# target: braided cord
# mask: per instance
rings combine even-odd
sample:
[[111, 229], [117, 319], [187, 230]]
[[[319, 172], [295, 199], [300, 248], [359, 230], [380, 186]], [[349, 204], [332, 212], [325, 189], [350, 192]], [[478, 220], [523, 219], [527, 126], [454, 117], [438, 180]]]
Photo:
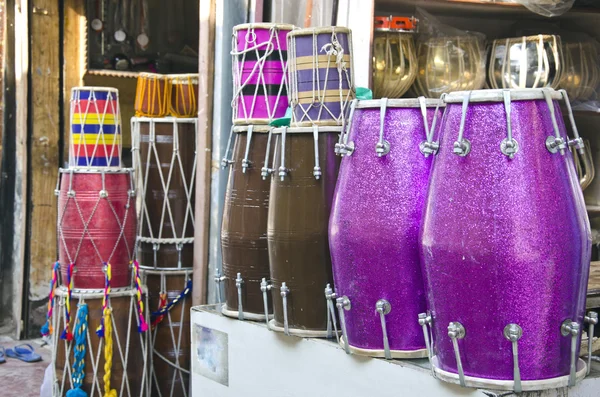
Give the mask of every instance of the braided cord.
[[[164, 293], [160, 293], [159, 297], [158, 310], [159, 311], [164, 308], [167, 304], [167, 294], [163, 292]], [[161, 315], [155, 316], [152, 320], [151, 324], [153, 329], [162, 321], [165, 315], [163, 314]]]
[[70, 263], [67, 269], [67, 294], [65, 298], [65, 315], [66, 321], [65, 328], [61, 335], [61, 339], [71, 341], [73, 340], [73, 335], [70, 330], [70, 316], [71, 310], [70, 304], [73, 287], [74, 281], [74, 277], [73, 276], [75, 265], [74, 263]]
[[73, 389], [81, 388], [82, 387], [85, 374], [85, 362], [88, 320], [88, 305], [84, 303], [79, 305], [79, 309], [77, 315], [77, 326], [74, 332], [75, 334], [74, 362], [73, 367]]
[[52, 269], [52, 276], [50, 284], [49, 298], [46, 323], [42, 327], [41, 332], [42, 336], [48, 336], [52, 334], [53, 330], [51, 320], [53, 313], [53, 309], [55, 301], [55, 289], [57, 285], [58, 278], [58, 274], [60, 270], [60, 265], [58, 261], [56, 261]]
[[165, 306], [164, 306], [157, 311], [152, 313], [151, 316], [153, 319], [153, 323], [155, 322], [154, 319], [159, 316], [163, 316], [182, 300], [190, 293], [192, 286], [192, 280], [188, 280], [188, 281], [185, 287], [175, 299], [174, 299]]
[[143, 314], [144, 309], [142, 295], [142, 284], [140, 276], [140, 268], [139, 263], [136, 259], [133, 262], [136, 297], [139, 321], [138, 332], [144, 332], [148, 330], [148, 325]]
[[112, 322], [111, 320], [112, 310], [109, 306], [104, 309], [104, 314], [103, 319], [105, 323], [105, 329], [104, 340], [105, 338], [104, 355], [105, 362], [104, 369], [104, 374], [103, 378], [104, 382], [104, 397], [117, 397], [117, 393], [115, 389], [111, 389], [111, 378], [113, 359], [113, 351], [112, 328]]
[[105, 263], [105, 285], [104, 290], [102, 307], [103, 311], [103, 316], [101, 320], [99, 325], [96, 330], [96, 334], [100, 337], [104, 337], [105, 331], [105, 318], [106, 310], [108, 307], [108, 296], [110, 292], [110, 284], [112, 275], [111, 272], [111, 267], [110, 263]]

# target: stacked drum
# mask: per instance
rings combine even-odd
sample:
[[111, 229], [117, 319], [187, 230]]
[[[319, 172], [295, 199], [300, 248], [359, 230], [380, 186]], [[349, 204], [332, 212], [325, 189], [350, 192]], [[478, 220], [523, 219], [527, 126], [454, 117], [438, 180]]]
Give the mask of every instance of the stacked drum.
[[148, 321], [150, 329], [150, 371], [151, 395], [170, 396], [189, 396], [190, 340], [190, 326], [189, 311], [191, 304], [191, 284], [193, 265], [194, 209], [196, 161], [198, 75], [162, 75], [141, 74], [138, 80], [136, 103], [136, 116], [131, 121], [133, 140], [133, 157], [135, 173], [135, 184], [140, 195], [138, 205], [137, 254], [141, 264], [141, 277], [148, 288], [147, 302], [150, 314]]
[[145, 372], [147, 359], [145, 331], [146, 325], [143, 313], [143, 290], [134, 260], [135, 231], [136, 227], [134, 178], [132, 170], [121, 168], [121, 121], [117, 89], [93, 87], [80, 87], [72, 89], [71, 108], [69, 169], [61, 169], [56, 191], [58, 198], [58, 213], [57, 232], [59, 261], [54, 265], [50, 296], [48, 322], [42, 331], [44, 335], [51, 336], [54, 348], [55, 395], [64, 395], [69, 389], [79, 389], [91, 395], [97, 395], [116, 390], [120, 396], [138, 396], [146, 391], [147, 380]]

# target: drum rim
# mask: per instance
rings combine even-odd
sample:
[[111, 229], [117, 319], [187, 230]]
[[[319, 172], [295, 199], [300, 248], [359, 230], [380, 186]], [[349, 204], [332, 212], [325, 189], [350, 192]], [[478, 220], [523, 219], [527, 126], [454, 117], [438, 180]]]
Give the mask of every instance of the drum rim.
[[164, 74], [147, 72], [139, 72], [138, 77], [138, 79], [144, 77], [155, 77], [161, 79], [168, 79], [169, 76]]
[[298, 28], [289, 33], [288, 37], [304, 36], [316, 34], [327, 33], [344, 33], [351, 34], [351, 29], [341, 26], [330, 26], [328, 27], [324, 27], [302, 28]]
[[79, 91], [88, 91], [107, 92], [112, 92], [118, 94], [119, 90], [118, 89], [113, 87], [93, 86], [77, 86], [79, 87], [74, 87], [70, 90], [72, 94]]
[[[283, 129], [287, 128], [286, 134], [309, 133], [313, 132], [313, 126], [299, 126], [297, 127], [283, 127], [273, 128], [273, 134], [281, 134]], [[327, 132], [334, 133], [332, 132], [340, 133], [344, 131], [344, 127], [340, 126], [335, 126], [315, 125], [316, 128], [317, 126], [318, 132]]]
[[562, 93], [551, 88], [524, 88], [522, 89], [485, 89], [469, 91], [457, 91], [449, 93], [443, 100], [446, 104], [451, 103], [462, 103], [464, 98], [467, 93], [471, 92], [469, 103], [480, 102], [503, 102], [504, 100], [503, 91], [511, 91], [511, 96], [510, 97], [511, 101], [536, 100], [541, 100], [545, 99], [543, 94], [544, 90], [549, 91], [551, 99], [556, 100], [562, 99]]
[[553, 39], [560, 40], [560, 35], [543, 34], [531, 35], [524, 36], [510, 37], [498, 39], [494, 39], [492, 43], [500, 45], [505, 44], [508, 39], [509, 44], [520, 43], [525, 38], [526, 42], [527, 41], [539, 40], [540, 37], [545, 40], [548, 39]]
[[189, 123], [190, 124], [197, 124], [198, 120], [197, 118], [180, 118], [171, 116], [161, 117], [160, 118], [156, 117], [138, 117], [134, 116], [129, 120], [133, 123], [137, 122], [160, 123], [168, 123], [179, 122], [183, 124]]
[[133, 168], [113, 167], [107, 167], [103, 168], [99, 167], [88, 167], [90, 168], [82, 167], [74, 167], [64, 168], [60, 167], [59, 170], [59, 174], [103, 174], [101, 173], [110, 174], [128, 174], [133, 172], [134, 170]]
[[[416, 98], [390, 98], [387, 102], [387, 108], [420, 108], [420, 101]], [[369, 99], [365, 100], [358, 100], [355, 108], [358, 109], [380, 108], [382, 99]], [[431, 98], [425, 98], [425, 106], [428, 107], [438, 107], [436, 106], [444, 107], [445, 103], [441, 99]]]
[[[73, 288], [71, 296], [78, 299], [84, 298], [85, 299], [102, 299], [104, 296], [104, 289], [102, 288], [91, 289]], [[128, 286], [126, 287], [111, 288], [108, 296], [112, 298], [121, 297], [134, 297], [137, 291], [135, 287]], [[65, 285], [58, 286], [55, 291], [55, 294], [60, 297], [64, 297], [68, 295], [68, 291]], [[142, 285], [142, 291], [145, 295], [147, 292], [146, 287]]]
[[168, 75], [168, 76], [172, 83], [177, 84], [182, 84], [187, 85], [188, 81], [176, 81], [179, 79], [191, 78], [192, 80], [191, 84], [198, 84], [199, 78], [199, 74], [197, 73], [190, 73], [186, 74], [172, 74]]
[[262, 22], [260, 23], [246, 23], [237, 25], [233, 27], [233, 32], [237, 33], [237, 31], [244, 29], [258, 28], [261, 29], [269, 29], [273, 27], [277, 27], [281, 30], [287, 30], [291, 31], [296, 29], [297, 27], [291, 24], [275, 23], [270, 23]]
[[[253, 125], [253, 133], [268, 133], [270, 130], [275, 128], [275, 127], [268, 125], [265, 124], [261, 125]], [[241, 133], [246, 132], [248, 131], [249, 125], [234, 125], [233, 127], [233, 131], [237, 133]]]

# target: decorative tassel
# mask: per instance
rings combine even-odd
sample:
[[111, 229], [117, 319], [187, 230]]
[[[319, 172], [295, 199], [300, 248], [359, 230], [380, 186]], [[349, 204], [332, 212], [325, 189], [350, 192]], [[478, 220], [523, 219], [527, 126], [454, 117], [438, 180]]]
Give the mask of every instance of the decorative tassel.
[[[112, 276], [110, 263], [104, 263], [105, 271], [105, 285], [104, 289], [103, 302], [102, 307], [104, 315], [108, 307], [108, 296], [110, 292], [110, 284]], [[100, 322], [100, 324], [96, 330], [96, 334], [101, 338], [105, 336], [105, 314]]]
[[139, 263], [136, 259], [133, 262], [134, 273], [134, 277], [136, 292], [138, 315], [139, 321], [138, 332], [144, 332], [148, 330], [148, 325], [146, 322], [143, 312], [144, 310], [142, 296], [142, 284], [140, 276]]
[[103, 319], [105, 328], [104, 331], [105, 332], [104, 337], [105, 341], [104, 350], [105, 365], [104, 366], [104, 397], [117, 397], [117, 393], [115, 389], [111, 389], [111, 378], [113, 351], [112, 328], [112, 323], [111, 318], [112, 310], [109, 306], [104, 309], [104, 314]]
[[70, 331], [70, 314], [71, 312], [70, 307], [70, 303], [73, 287], [74, 281], [73, 272], [74, 274], [75, 263], [70, 263], [67, 269], [67, 295], [65, 301], [65, 310], [66, 324], [64, 329], [61, 335], [61, 339], [69, 341], [73, 341], [73, 335]]
[[[167, 294], [163, 292], [161, 292], [159, 296], [159, 298], [158, 311], [159, 311], [164, 308], [167, 304]], [[165, 315], [164, 314], [162, 315], [156, 316], [156, 317], [152, 319], [152, 323], [151, 324], [153, 329], [162, 321]]]
[[42, 336], [48, 336], [52, 334], [53, 330], [51, 322], [52, 322], [53, 309], [55, 301], [55, 289], [57, 285], [58, 278], [58, 274], [60, 270], [60, 265], [58, 261], [53, 265], [52, 272], [52, 278], [50, 284], [50, 288], [48, 306], [46, 323], [42, 327], [41, 332]]
[[88, 319], [88, 308], [87, 304], [80, 304], [77, 316], [77, 327], [75, 330], [75, 336], [74, 359], [72, 381], [73, 379], [73, 388], [66, 393], [66, 397], [88, 397], [87, 393], [81, 389], [85, 375], [85, 362]]
[[151, 313], [152, 323], [156, 322], [153, 319], [159, 316], [163, 316], [190, 293], [192, 286], [192, 281], [188, 280], [186, 287], [182, 290], [178, 296], [165, 306], [155, 312]]

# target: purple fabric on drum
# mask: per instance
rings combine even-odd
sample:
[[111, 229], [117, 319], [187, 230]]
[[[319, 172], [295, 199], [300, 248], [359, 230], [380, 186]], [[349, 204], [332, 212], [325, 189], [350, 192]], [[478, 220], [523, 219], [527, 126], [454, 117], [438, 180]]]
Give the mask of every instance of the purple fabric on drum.
[[[340, 120], [341, 110], [341, 105], [339, 101], [335, 102], [327, 102], [322, 106], [315, 104], [297, 104], [294, 108], [294, 121], [299, 122], [322, 121], [333, 121], [332, 113], [336, 119]], [[308, 116], [304, 114], [305, 112], [309, 115]]]
[[[269, 115], [269, 111], [274, 112], [273, 119], [277, 118], [284, 117], [289, 104], [286, 95], [279, 96], [279, 101], [277, 96], [267, 96], [267, 97], [260, 95], [256, 97], [247, 95], [238, 96], [238, 107], [237, 114], [234, 114], [234, 120], [251, 119], [259, 119], [270, 120]], [[252, 112], [251, 110], [254, 102], [254, 107]]]
[[[500, 144], [507, 136], [506, 116], [503, 102], [469, 104], [463, 136], [471, 142], [471, 152], [463, 158], [454, 154], [453, 145], [458, 136], [462, 104], [448, 104], [442, 125], [440, 147], [433, 164], [428, 199], [421, 233], [422, 255], [430, 308], [432, 313], [435, 353], [443, 370], [457, 373], [457, 366], [448, 328], [449, 322], [458, 321], [465, 327], [466, 337], [458, 341], [465, 375], [477, 377], [508, 380], [513, 378], [513, 362], [511, 344], [503, 335], [505, 325], [516, 322], [523, 330], [523, 337], [517, 342], [522, 380], [535, 380], [563, 376], [569, 373], [571, 339], [560, 334], [563, 320], [571, 319], [583, 325], [591, 245], [589, 223], [571, 154], [550, 153], [545, 146], [546, 137], [554, 135], [550, 114], [544, 100], [512, 102], [512, 136], [518, 142], [519, 150], [512, 160], [500, 152]], [[567, 137], [559, 106], [554, 104], [562, 137]]]
[[[269, 72], [263, 71], [262, 77], [259, 72], [252, 73], [243, 71], [241, 75], [241, 85], [252, 84], [275, 84], [279, 85], [283, 83], [284, 74], [281, 68], [279, 71], [273, 72]], [[236, 76], [233, 77], [236, 78]]]
[[[356, 146], [352, 155], [342, 159], [330, 223], [330, 245], [337, 296], [347, 295], [351, 302], [351, 309], [345, 312], [347, 334], [345, 338], [353, 348], [384, 350], [380, 318], [376, 310], [376, 301], [384, 298], [391, 304], [391, 312], [385, 316], [389, 342], [391, 350], [419, 350], [425, 348], [423, 333], [417, 321], [418, 314], [427, 310], [419, 254], [418, 234], [425, 201], [432, 156], [427, 158], [419, 151], [419, 144], [426, 140], [423, 118], [419, 108], [387, 108], [385, 120], [384, 139], [390, 143], [390, 153], [380, 158], [375, 153], [380, 131], [380, 108], [356, 109], [349, 138]], [[431, 126], [435, 108], [428, 108], [428, 122]]]
[[[340, 79], [340, 75], [335, 64], [333, 64], [331, 68], [321, 67], [316, 74], [314, 69], [310, 69], [300, 70], [295, 71], [296, 77], [296, 82], [301, 83], [312, 82], [314, 78], [322, 82], [326, 80], [329, 82], [334, 81], [337, 83]], [[350, 75], [350, 71], [348, 68], [348, 76], [343, 71], [341, 78], [343, 82], [347, 83], [349, 79]]]
[[257, 47], [258, 50], [267, 50], [267, 44], [272, 41], [274, 50], [287, 50], [287, 38], [288, 30], [279, 30], [276, 37], [271, 38], [271, 33], [270, 29], [260, 28], [254, 28], [255, 40], [247, 42], [246, 37], [248, 33], [248, 40], [253, 39], [248, 29], [242, 29], [237, 31], [237, 51], [244, 51], [245, 49]]
[[[274, 72], [278, 71], [282, 72], [284, 67], [286, 63], [282, 63], [279, 59], [275, 61], [264, 61], [262, 68], [263, 72]], [[257, 61], [246, 60], [243, 62], [238, 62], [238, 69], [242, 69], [246, 73], [250, 73], [254, 70], [257, 74], [260, 70], [260, 66], [255, 66], [257, 63]]]
[[[337, 78], [333, 80], [328, 79], [325, 85], [325, 79], [321, 79], [313, 84], [313, 80], [310, 80], [302, 82], [297, 82], [296, 86], [298, 92], [313, 91], [313, 86], [315, 91], [318, 89], [323, 90], [339, 90], [340, 82]], [[345, 90], [349, 89], [350, 85], [348, 79], [343, 79], [341, 83], [342, 89]]]
[[[313, 34], [301, 35], [295, 35], [291, 37], [291, 40], [295, 40], [296, 46], [295, 56], [298, 57], [303, 56], [324, 55], [327, 53], [322, 50], [324, 46], [332, 42], [332, 33], [318, 33], [317, 38], [316, 55], [313, 49]], [[344, 50], [344, 54], [350, 54], [350, 48], [348, 38], [348, 34], [344, 32], [338, 32], [336, 35], [338, 41]]]

